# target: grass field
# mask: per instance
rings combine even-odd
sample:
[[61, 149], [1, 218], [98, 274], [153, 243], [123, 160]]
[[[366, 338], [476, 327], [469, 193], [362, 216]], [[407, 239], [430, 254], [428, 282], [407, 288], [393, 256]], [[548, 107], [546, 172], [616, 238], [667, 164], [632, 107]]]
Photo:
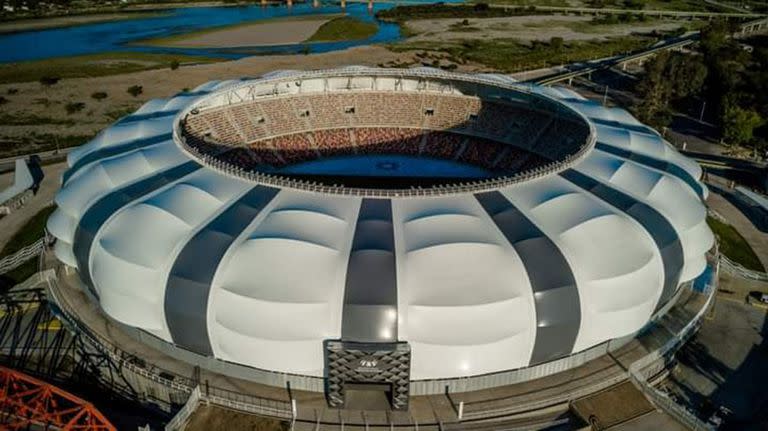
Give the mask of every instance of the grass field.
[[378, 28], [376, 24], [365, 22], [352, 18], [344, 16], [332, 20], [322, 25], [306, 42], [325, 42], [330, 41], [353, 40], [365, 39], [376, 34]]
[[175, 60], [182, 64], [201, 63], [208, 63], [222, 61], [221, 59], [179, 55], [124, 52], [108, 53], [56, 58], [3, 64], [0, 68], [0, 84], [36, 81], [45, 76], [64, 78], [95, 77], [128, 73], [146, 70], [170, 67], [171, 62]]
[[[10, 255], [43, 237], [46, 223], [49, 216], [55, 209], [55, 205], [51, 205], [43, 209], [32, 217], [28, 221], [9, 241], [5, 246], [0, 253], [0, 258], [6, 256]], [[4, 284], [17, 284], [22, 282], [37, 272], [38, 267], [38, 263], [37, 259], [32, 259], [21, 266], [7, 273], [2, 275]]]
[[745, 268], [752, 270], [764, 272], [765, 269], [756, 255], [745, 239], [731, 226], [708, 216], [707, 222], [719, 241], [720, 252], [733, 261], [740, 264]]

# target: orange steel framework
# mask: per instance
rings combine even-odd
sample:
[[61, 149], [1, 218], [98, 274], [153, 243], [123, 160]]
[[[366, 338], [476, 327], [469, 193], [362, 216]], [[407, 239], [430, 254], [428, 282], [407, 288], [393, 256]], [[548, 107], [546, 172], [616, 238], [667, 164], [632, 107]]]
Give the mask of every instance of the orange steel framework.
[[115, 427], [91, 404], [57, 387], [36, 379], [17, 371], [0, 366], [0, 430], [11, 430], [32, 429], [36, 426], [54, 430], [116, 431]]

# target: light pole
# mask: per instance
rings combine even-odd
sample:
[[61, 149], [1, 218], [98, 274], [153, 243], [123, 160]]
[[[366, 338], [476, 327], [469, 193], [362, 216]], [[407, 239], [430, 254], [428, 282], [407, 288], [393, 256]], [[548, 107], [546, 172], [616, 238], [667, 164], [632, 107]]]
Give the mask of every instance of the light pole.
[[700, 113], [699, 121], [701, 122], [703, 121], [703, 117], [705, 110], [706, 104], [706, 100], [704, 100], [702, 104], [701, 110]]

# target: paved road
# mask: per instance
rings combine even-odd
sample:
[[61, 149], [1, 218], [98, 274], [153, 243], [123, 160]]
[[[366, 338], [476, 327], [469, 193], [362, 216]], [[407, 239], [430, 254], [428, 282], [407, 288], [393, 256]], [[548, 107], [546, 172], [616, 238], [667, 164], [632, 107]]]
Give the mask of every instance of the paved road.
[[[66, 163], [61, 163], [47, 165], [42, 167], [45, 176], [36, 195], [32, 198], [20, 209], [0, 219], [0, 251], [8, 241], [31, 217], [50, 204], [59, 188], [61, 176], [66, 168]], [[0, 175], [0, 184], [4, 184], [10, 181], [9, 177], [13, 176], [13, 172]]]
[[[735, 206], [713, 188], [707, 201], [708, 206], [715, 210], [720, 214], [745, 238], [756, 254], [765, 268], [768, 268], [768, 233], [762, 231], [756, 227], [754, 223], [747, 218], [742, 211]], [[725, 188], [724, 180], [717, 178], [710, 174], [710, 181], [716, 182], [715, 187]]]

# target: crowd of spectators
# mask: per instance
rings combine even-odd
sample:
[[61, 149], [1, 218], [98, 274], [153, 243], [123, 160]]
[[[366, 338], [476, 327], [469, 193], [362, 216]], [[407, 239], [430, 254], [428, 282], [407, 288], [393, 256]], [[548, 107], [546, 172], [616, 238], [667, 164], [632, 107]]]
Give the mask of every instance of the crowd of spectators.
[[185, 119], [184, 126], [187, 142], [202, 152], [221, 156], [224, 160], [249, 170], [261, 164], [275, 167], [346, 154], [394, 154], [419, 156], [458, 161], [497, 171], [515, 171], [565, 157], [576, 152], [588, 132], [581, 124], [553, 118], [545, 113], [519, 105], [497, 101], [488, 101], [470, 96], [413, 92], [369, 92], [329, 93], [283, 96], [206, 109], [189, 114]]

